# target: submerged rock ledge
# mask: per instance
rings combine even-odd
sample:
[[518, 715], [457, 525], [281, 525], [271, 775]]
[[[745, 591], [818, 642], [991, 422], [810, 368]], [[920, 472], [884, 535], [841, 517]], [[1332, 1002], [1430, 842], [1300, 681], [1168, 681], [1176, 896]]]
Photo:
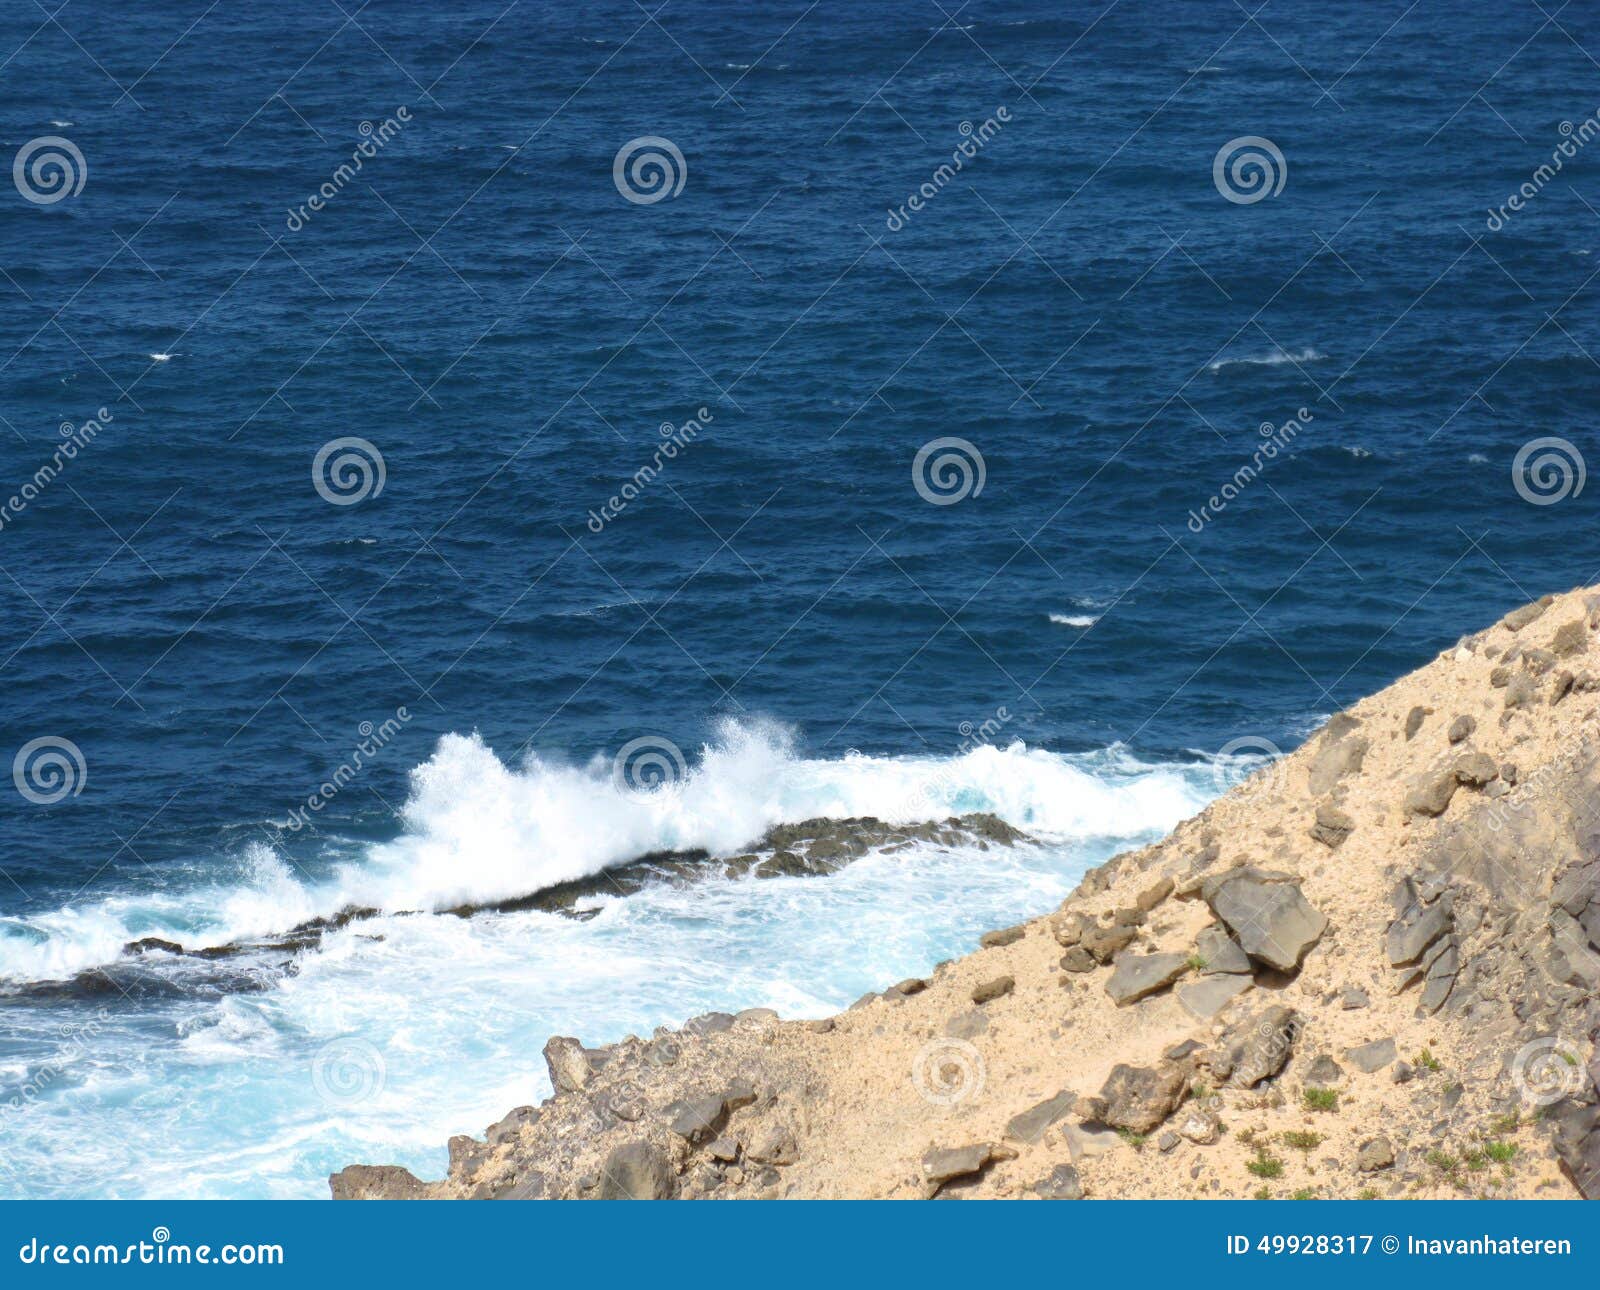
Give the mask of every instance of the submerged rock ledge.
[[[541, 1107], [518, 1107], [480, 1137], [453, 1137], [447, 1177], [427, 1183], [396, 1166], [352, 1165], [330, 1179], [335, 1198], [556, 1198], [1402, 1196], [1600, 1197], [1600, 662], [1600, 594], [1581, 589], [1521, 608], [1331, 721], [1293, 755], [1263, 769], [1155, 845], [1122, 854], [1091, 871], [1056, 912], [986, 935], [972, 953], [863, 999], [834, 1019], [784, 1022], [768, 1010], [702, 1016], [677, 1029], [597, 1049], [555, 1036], [543, 1052], [555, 1092]], [[857, 821], [834, 840], [846, 851], [884, 845]]]

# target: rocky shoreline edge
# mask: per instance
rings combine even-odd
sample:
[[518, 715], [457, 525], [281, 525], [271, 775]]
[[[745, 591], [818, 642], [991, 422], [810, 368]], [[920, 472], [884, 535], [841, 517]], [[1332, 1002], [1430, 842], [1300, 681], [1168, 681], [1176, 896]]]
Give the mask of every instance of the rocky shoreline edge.
[[1600, 593], [1579, 589], [1522, 607], [1332, 720], [1301, 749], [1253, 776], [1156, 844], [1116, 856], [1090, 872], [1056, 912], [985, 935], [973, 953], [863, 999], [833, 1019], [784, 1022], [767, 1010], [715, 1014], [598, 1049], [558, 1035], [543, 1050], [554, 1094], [539, 1107], [518, 1107], [479, 1137], [451, 1138], [446, 1178], [426, 1183], [396, 1165], [350, 1165], [329, 1180], [334, 1198], [1220, 1197], [1600, 1197], [1600, 652]]

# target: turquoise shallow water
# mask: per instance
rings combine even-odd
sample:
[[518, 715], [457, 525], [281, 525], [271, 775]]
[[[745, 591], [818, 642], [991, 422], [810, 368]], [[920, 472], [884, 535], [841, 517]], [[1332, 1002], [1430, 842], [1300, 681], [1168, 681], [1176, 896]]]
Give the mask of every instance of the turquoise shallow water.
[[[124, 8], [80, 0], [58, 18], [0, 11], [0, 138], [6, 158], [65, 158], [66, 192], [25, 166], [0, 195], [0, 480], [26, 504], [0, 510], [0, 752], [63, 758], [0, 799], [0, 1093], [7, 1093], [6, 1194], [314, 1194], [322, 1172], [355, 1156], [439, 1166], [441, 1142], [537, 1092], [537, 1048], [552, 1029], [601, 1039], [719, 1005], [822, 1011], [961, 948], [982, 927], [1047, 905], [1085, 863], [1199, 805], [1241, 768], [1520, 600], [1595, 578], [1588, 492], [1571, 472], [1592, 448], [1598, 188], [1583, 126], [1597, 108], [1577, 14], [1279, 3], [1251, 19], [1233, 4], [872, 6], [546, 4]], [[1048, 838], [1037, 852], [860, 865], [835, 879], [633, 897], [581, 926], [528, 914], [462, 922], [397, 913], [520, 893], [661, 847], [738, 848], [783, 818], [992, 809]], [[155, 962], [139, 992], [39, 989], [108, 961], [140, 935], [204, 944], [282, 930], [353, 899], [391, 915], [278, 969]], [[617, 789], [612, 761], [630, 746], [637, 772], [691, 780], [668, 804]], [[379, 1052], [384, 1086], [349, 1104], [316, 1055], [347, 1040], [355, 1093]], [[647, 173], [627, 164], [654, 152], [671, 179], [657, 202]]]

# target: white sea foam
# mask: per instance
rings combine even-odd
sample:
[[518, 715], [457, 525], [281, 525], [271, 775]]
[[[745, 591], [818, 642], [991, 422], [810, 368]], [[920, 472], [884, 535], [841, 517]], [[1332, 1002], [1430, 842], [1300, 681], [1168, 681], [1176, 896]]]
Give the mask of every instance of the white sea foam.
[[1096, 614], [1084, 614], [1076, 615], [1056, 613], [1052, 612], [1048, 616], [1050, 623], [1078, 628], [1086, 628], [1091, 627], [1099, 621], [1100, 615]]
[[217, 881], [182, 892], [127, 893], [0, 922], [0, 980], [53, 980], [111, 961], [128, 941], [154, 936], [196, 949], [264, 936], [355, 904], [391, 912], [440, 910], [523, 895], [655, 852], [700, 849], [725, 856], [743, 850], [777, 824], [817, 817], [873, 816], [901, 824], [985, 810], [1054, 843], [1125, 835], [1175, 824], [1218, 791], [1203, 767], [1142, 764], [1118, 747], [1092, 754], [1064, 755], [1025, 747], [980, 745], [954, 757], [877, 757], [854, 753], [829, 760], [797, 756], [789, 733], [772, 725], [728, 723], [702, 748], [679, 785], [639, 797], [618, 791], [606, 755], [581, 766], [537, 757], [511, 767], [477, 736], [446, 735], [427, 762], [414, 769], [398, 836], [314, 878], [293, 871], [284, 859], [259, 842], [251, 843]]
[[1276, 366], [1288, 363], [1301, 364], [1323, 360], [1327, 356], [1311, 347], [1305, 347], [1297, 351], [1288, 351], [1279, 347], [1265, 354], [1220, 358], [1208, 364], [1208, 371], [1215, 373], [1236, 366]]

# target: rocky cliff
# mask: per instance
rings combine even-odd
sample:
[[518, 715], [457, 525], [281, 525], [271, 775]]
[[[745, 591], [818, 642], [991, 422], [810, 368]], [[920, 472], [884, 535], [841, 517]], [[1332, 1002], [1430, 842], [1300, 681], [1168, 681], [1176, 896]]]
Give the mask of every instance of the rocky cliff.
[[[598, 1049], [558, 1036], [544, 1050], [556, 1095], [539, 1107], [518, 1107], [480, 1138], [452, 1138], [448, 1176], [424, 1183], [399, 1167], [354, 1165], [331, 1178], [335, 1198], [1191, 1197], [1600, 1197], [1600, 1067], [1595, 1050], [1600, 1004], [1600, 596], [1580, 589], [1521, 608], [1331, 721], [1300, 750], [1254, 775], [1156, 845], [1118, 856], [1091, 872], [1059, 910], [986, 936], [975, 951], [820, 1021], [784, 1021], [764, 1010], [696, 1017], [681, 1029]], [[980, 819], [996, 846], [1015, 839]], [[803, 830], [782, 849], [804, 855]]]

